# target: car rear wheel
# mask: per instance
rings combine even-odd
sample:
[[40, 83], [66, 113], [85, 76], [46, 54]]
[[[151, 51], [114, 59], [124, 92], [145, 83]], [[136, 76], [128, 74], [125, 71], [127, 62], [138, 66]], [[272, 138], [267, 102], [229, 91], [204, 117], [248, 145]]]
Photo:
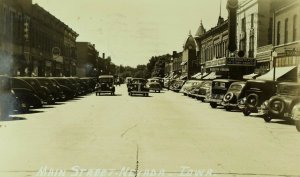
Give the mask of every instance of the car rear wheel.
[[272, 119], [273, 118], [269, 115], [264, 115], [263, 120], [264, 118], [265, 122], [270, 122]]
[[295, 122], [296, 128], [299, 133], [300, 131], [300, 121], [298, 120], [296, 121]]
[[210, 103], [211, 108], [217, 108], [217, 103]]

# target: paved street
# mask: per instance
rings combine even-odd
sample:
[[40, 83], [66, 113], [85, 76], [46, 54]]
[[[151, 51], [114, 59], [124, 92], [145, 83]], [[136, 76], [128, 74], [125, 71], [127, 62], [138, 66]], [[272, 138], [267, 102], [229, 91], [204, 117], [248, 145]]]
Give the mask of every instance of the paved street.
[[246, 118], [240, 113], [232, 112], [227, 112], [222, 109], [212, 109], [206, 104], [170, 91], [165, 91], [161, 93], [151, 93], [149, 97], [131, 97], [127, 95], [126, 86], [117, 87], [117, 96], [105, 96], [97, 97], [93, 94], [63, 103], [34, 111], [30, 114], [17, 115], [14, 121], [0, 122], [0, 177], [23, 177], [36, 176], [41, 167], [66, 170], [66, 175], [70, 176], [76, 174], [73, 168], [98, 169], [117, 169], [113, 176], [119, 176], [123, 167], [139, 171], [141, 177], [146, 170], [159, 171], [165, 170], [165, 176], [182, 176], [187, 175], [187, 169], [197, 171], [201, 170], [208, 173], [213, 172], [215, 176], [300, 176], [299, 162], [300, 158], [300, 136], [297, 132], [294, 125], [289, 125], [284, 122], [278, 121], [266, 123], [261, 119], [256, 117]]

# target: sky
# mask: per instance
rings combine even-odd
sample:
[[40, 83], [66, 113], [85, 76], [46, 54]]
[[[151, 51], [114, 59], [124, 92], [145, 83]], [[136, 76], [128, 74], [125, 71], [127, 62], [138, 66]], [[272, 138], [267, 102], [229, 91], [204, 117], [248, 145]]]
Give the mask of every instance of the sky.
[[221, 1], [221, 12], [222, 17], [227, 18], [228, 14], [226, 8], [227, 0], [33, 0], [33, 2], [38, 4], [70, 27], [79, 34], [77, 41], [89, 42], [95, 45], [100, 54], [104, 53], [112, 58], [112, 62], [118, 65], [130, 66], [134, 67], [139, 64], [146, 64], [152, 56], [157, 56], [169, 53], [170, 54], [174, 51], [181, 52], [183, 45], [189, 34], [190, 30], [193, 36], [199, 27], [201, 20], [204, 26], [207, 30], [216, 25], [219, 14]]

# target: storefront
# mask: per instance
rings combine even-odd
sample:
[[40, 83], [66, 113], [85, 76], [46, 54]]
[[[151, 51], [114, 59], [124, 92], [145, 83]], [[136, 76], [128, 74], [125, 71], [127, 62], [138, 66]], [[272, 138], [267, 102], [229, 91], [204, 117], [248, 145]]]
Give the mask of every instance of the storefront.
[[52, 75], [52, 61], [48, 60], [46, 60], [45, 63], [45, 76], [47, 77], [51, 77]]
[[211, 60], [206, 62], [205, 65], [206, 72], [210, 73], [211, 72], [215, 72], [216, 74], [221, 76], [221, 78], [239, 79], [243, 79], [243, 76], [246, 75], [253, 73], [256, 63], [255, 59], [251, 58], [228, 57], [227, 57]]

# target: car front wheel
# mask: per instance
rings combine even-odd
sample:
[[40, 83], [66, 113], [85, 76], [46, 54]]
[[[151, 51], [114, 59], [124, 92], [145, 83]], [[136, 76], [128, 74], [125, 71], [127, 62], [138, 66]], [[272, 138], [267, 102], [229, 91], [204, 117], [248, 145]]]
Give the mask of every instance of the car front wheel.
[[298, 120], [296, 121], [295, 122], [296, 128], [299, 133], [300, 131], [300, 121]]
[[248, 116], [252, 113], [247, 109], [245, 109], [241, 112], [243, 112], [244, 116]]
[[217, 108], [217, 103], [210, 103], [211, 108]]

